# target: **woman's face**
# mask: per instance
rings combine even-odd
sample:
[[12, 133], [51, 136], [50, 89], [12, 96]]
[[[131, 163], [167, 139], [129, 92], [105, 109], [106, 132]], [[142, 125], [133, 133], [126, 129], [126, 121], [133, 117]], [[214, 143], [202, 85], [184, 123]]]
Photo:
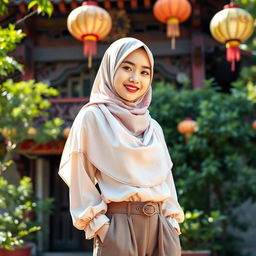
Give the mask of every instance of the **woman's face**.
[[127, 101], [133, 102], [145, 94], [147, 90], [150, 85], [151, 77], [151, 71], [150, 62], [147, 54], [143, 48], [139, 48], [128, 55], [123, 61], [117, 69], [115, 74], [113, 83], [114, 89], [119, 96], [123, 99]]

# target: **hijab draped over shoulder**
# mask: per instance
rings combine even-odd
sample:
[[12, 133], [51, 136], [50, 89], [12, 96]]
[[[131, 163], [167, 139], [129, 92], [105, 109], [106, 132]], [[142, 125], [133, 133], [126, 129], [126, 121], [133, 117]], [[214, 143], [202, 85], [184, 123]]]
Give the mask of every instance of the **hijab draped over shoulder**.
[[161, 127], [156, 121], [151, 118], [148, 110], [151, 100], [151, 95], [152, 89], [150, 85], [146, 93], [139, 98], [136, 102], [128, 102], [118, 96], [114, 89], [113, 84], [114, 76], [117, 69], [124, 59], [135, 50], [141, 48], [145, 49], [149, 59], [151, 67], [151, 81], [152, 83], [154, 61], [151, 52], [147, 46], [139, 40], [132, 38], [123, 38], [112, 43], [103, 56], [100, 66], [93, 85], [89, 103], [82, 107], [74, 121], [62, 155], [59, 172], [64, 181], [69, 185], [72, 172], [67, 166], [73, 153], [83, 153], [90, 162], [101, 172], [118, 181], [132, 186], [141, 187], [151, 187], [162, 184], [166, 179], [172, 167], [172, 163], [167, 148]]

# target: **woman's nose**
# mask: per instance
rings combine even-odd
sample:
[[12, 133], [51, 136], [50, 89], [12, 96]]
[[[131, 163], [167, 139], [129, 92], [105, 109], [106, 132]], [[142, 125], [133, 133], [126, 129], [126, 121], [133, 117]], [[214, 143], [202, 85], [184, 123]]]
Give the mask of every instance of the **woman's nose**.
[[134, 83], [138, 82], [138, 76], [135, 72], [133, 73], [132, 73], [129, 79], [130, 82], [134, 82]]

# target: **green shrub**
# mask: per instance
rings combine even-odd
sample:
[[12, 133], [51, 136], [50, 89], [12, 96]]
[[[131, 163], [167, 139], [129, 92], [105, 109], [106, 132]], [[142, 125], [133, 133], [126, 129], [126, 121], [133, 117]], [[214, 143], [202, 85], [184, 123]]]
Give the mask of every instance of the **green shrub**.
[[29, 235], [34, 232], [40, 230], [41, 228], [40, 224], [35, 221], [35, 214], [38, 210], [42, 211], [42, 210], [46, 213], [50, 212], [53, 200], [49, 199], [42, 201], [37, 200], [34, 196], [33, 191], [31, 180], [29, 177], [24, 177], [20, 180], [19, 187], [8, 183], [4, 178], [0, 176], [0, 246], [8, 250], [11, 250], [18, 246], [22, 246], [26, 238], [30, 239]]
[[[168, 147], [174, 164], [173, 171], [180, 204], [189, 212], [200, 211], [199, 218], [189, 219], [189, 224], [185, 222], [182, 228], [187, 230], [181, 238], [183, 248], [212, 249], [214, 253], [221, 251], [221, 255], [226, 255], [235, 248], [237, 256], [238, 249], [232, 244], [236, 239], [233, 235], [228, 233], [228, 227], [243, 228], [246, 223], [239, 222], [234, 213], [234, 209], [240, 206], [249, 199], [256, 201], [256, 181], [255, 177], [256, 155], [255, 139], [256, 133], [250, 126], [255, 117], [256, 109], [254, 102], [249, 101], [235, 90], [230, 94], [219, 93], [218, 88], [212, 88], [208, 86], [204, 89], [191, 90], [187, 89], [176, 90], [172, 85], [159, 83], [155, 85], [151, 107], [151, 114], [163, 127]], [[187, 142], [184, 136], [177, 131], [177, 124], [188, 117], [197, 122], [198, 128], [197, 132], [190, 136]], [[219, 213], [216, 217], [216, 230], [208, 220], [213, 213]], [[193, 232], [192, 222], [197, 223], [197, 232]], [[207, 233], [211, 235], [212, 239], [208, 237]], [[202, 230], [208, 230], [205, 234]]]

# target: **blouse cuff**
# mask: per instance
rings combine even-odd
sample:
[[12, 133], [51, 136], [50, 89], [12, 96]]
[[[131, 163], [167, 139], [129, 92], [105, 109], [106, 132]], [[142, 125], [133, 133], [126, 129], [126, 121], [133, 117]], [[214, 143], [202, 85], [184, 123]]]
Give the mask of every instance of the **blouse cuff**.
[[181, 233], [180, 228], [178, 222], [175, 218], [171, 217], [167, 217], [167, 221], [169, 221], [169, 223], [173, 226], [179, 236]]
[[95, 216], [88, 224], [85, 229], [86, 239], [92, 239], [95, 235], [95, 234], [104, 224], [109, 223], [109, 219], [105, 214], [102, 214]]

